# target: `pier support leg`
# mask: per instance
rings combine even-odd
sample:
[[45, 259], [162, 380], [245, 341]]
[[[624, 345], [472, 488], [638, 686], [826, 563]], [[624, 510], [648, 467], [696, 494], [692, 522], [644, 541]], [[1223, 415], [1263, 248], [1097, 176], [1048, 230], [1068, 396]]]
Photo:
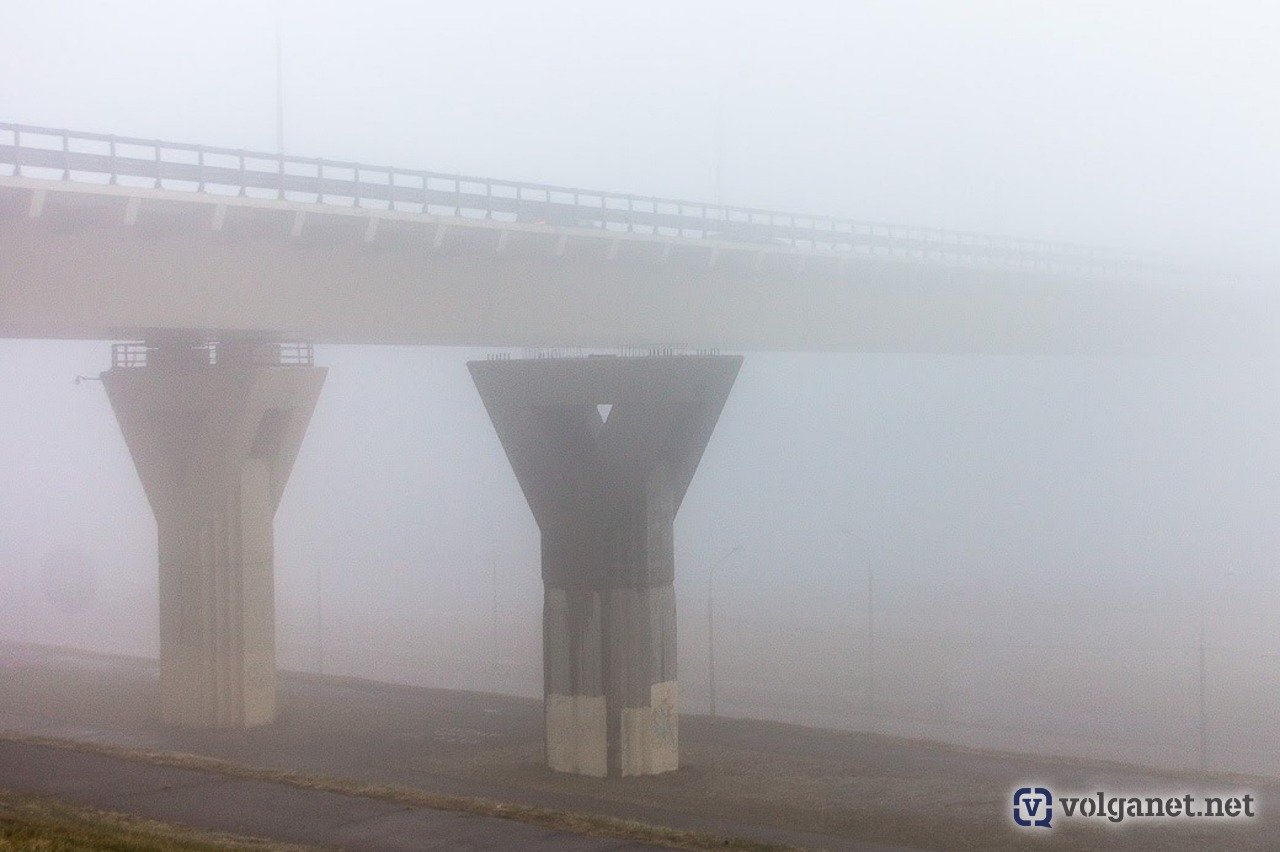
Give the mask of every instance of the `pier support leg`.
[[252, 344], [207, 346], [171, 341], [145, 348], [142, 358], [120, 359], [101, 377], [157, 521], [159, 558], [160, 714], [164, 723], [195, 728], [249, 727], [273, 722], [276, 710], [276, 686], [273, 581], [273, 518], [327, 372], [306, 362], [284, 365], [277, 345]]
[[740, 366], [740, 357], [699, 356], [472, 362], [469, 368], [540, 529], [544, 588], [544, 678], [547, 763], [555, 770], [596, 776], [657, 774], [679, 768], [673, 525], [676, 514]]

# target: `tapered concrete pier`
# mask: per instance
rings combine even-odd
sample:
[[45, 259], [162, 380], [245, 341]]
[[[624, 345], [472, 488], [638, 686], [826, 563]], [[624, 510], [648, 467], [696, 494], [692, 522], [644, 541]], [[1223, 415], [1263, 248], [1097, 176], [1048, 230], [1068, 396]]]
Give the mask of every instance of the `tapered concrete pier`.
[[679, 767], [673, 522], [743, 360], [737, 356], [659, 357], [472, 361], [468, 366], [541, 532], [544, 588], [544, 677], [547, 763], [553, 770], [597, 776], [659, 774]]
[[293, 344], [204, 344], [173, 340], [153, 345], [117, 346], [103, 381], [155, 516], [158, 528], [161, 719], [168, 724], [199, 728], [249, 727], [273, 722], [276, 711], [276, 684], [273, 585], [273, 519], [327, 371], [311, 365], [310, 347]]

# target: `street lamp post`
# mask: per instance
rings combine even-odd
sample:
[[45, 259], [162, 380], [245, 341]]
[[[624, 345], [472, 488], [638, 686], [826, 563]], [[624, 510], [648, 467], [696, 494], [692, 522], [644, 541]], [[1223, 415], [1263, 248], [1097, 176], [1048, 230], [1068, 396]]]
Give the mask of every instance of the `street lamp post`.
[[316, 631], [317, 653], [317, 669], [319, 674], [325, 674], [325, 661], [323, 611], [323, 568], [317, 561], [316, 568]]
[[868, 665], [867, 677], [868, 689], [868, 707], [873, 710], [876, 696], [875, 685], [875, 660], [876, 656], [875, 633], [874, 600], [874, 568], [869, 558], [867, 568], [868, 610], [867, 616]]
[[1219, 572], [1207, 571], [1204, 582], [1205, 588], [1201, 595], [1200, 630], [1198, 652], [1198, 769], [1203, 773], [1207, 768], [1207, 728], [1206, 649], [1207, 610], [1209, 597], [1213, 580], [1231, 577], [1235, 572], [1234, 568]]
[[839, 531], [848, 538], [855, 538], [861, 541], [867, 550], [867, 669], [866, 673], [867, 691], [867, 709], [873, 709], [875, 700], [875, 663], [876, 651], [875, 638], [874, 591], [874, 566], [871, 554], [872, 550], [870, 542], [867, 538], [847, 528], [841, 527]]
[[30, 592], [29, 569], [26, 563], [24, 562], [21, 569], [22, 577], [22, 610], [23, 632], [23, 641], [27, 643], [33, 642], [30, 606]]
[[491, 553], [491, 588], [492, 596], [491, 619], [491, 649], [492, 653], [491, 672], [494, 679], [494, 688], [497, 689], [497, 681], [499, 669], [499, 660], [500, 656], [499, 647], [499, 616], [498, 593], [498, 562], [495, 548]]
[[1205, 626], [1202, 619], [1200, 632], [1198, 660], [1199, 664], [1199, 696], [1199, 771], [1204, 772], [1207, 766], [1207, 729], [1206, 696], [1205, 645]]
[[725, 126], [724, 106], [725, 84], [721, 79], [717, 94], [715, 109], [715, 122], [713, 130], [714, 140], [714, 183], [715, 203], [723, 209], [725, 203], [724, 192]]
[[[284, 106], [283, 83], [283, 57], [282, 12], [281, 3], [277, 2], [276, 7], [275, 30], [276, 90], [276, 137], [277, 153], [283, 156], [284, 148]], [[283, 174], [283, 158], [280, 165]]]
[[709, 712], [712, 717], [716, 716], [715, 660], [714, 633], [714, 595], [713, 582], [716, 568], [730, 557], [742, 549], [740, 544], [732, 547], [710, 566], [708, 577], [707, 616], [708, 622], [708, 668], [709, 690]]

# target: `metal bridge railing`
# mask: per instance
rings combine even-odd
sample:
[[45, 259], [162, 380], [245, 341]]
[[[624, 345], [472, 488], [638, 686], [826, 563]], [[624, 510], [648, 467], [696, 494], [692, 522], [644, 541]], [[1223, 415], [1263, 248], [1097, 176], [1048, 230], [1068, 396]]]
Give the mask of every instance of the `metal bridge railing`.
[[755, 245], [979, 265], [1088, 272], [1152, 272], [1179, 266], [1172, 257], [1070, 243], [1005, 237], [955, 230], [907, 226], [511, 181], [321, 159], [0, 123], [0, 174], [7, 164], [10, 175], [329, 204], [511, 222], [565, 226], [614, 232], [715, 240]]

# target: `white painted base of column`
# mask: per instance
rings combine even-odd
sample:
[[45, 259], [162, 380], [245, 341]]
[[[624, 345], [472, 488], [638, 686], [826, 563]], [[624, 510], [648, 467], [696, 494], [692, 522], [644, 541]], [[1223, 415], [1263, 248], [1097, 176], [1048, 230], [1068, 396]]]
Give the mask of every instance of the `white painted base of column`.
[[606, 700], [604, 696], [593, 696], [546, 694], [545, 699], [545, 720], [547, 763], [552, 770], [600, 777], [607, 776], [607, 747]]
[[677, 770], [679, 763], [678, 725], [678, 682], [673, 680], [655, 684], [651, 688], [651, 702], [648, 708], [622, 708], [621, 713], [621, 775], [647, 775]]

